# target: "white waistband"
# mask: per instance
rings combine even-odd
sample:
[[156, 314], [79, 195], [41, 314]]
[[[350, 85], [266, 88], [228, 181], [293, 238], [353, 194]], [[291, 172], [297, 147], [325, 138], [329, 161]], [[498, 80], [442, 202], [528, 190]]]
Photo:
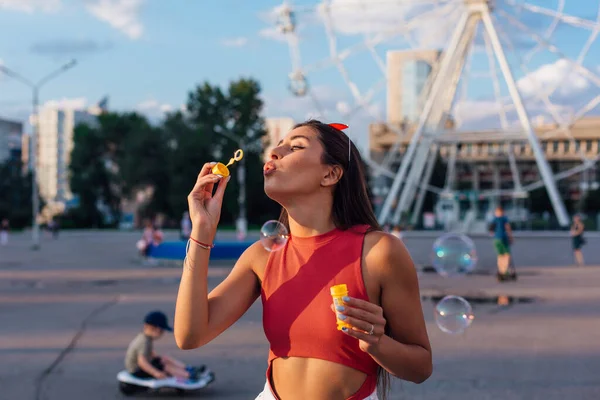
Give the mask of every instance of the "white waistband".
[[[275, 396], [272, 393], [270, 385], [268, 381], [267, 379], [263, 391], [257, 396], [255, 400], [277, 400]], [[365, 400], [379, 400], [377, 394], [377, 389], [376, 389], [367, 397], [363, 399]]]

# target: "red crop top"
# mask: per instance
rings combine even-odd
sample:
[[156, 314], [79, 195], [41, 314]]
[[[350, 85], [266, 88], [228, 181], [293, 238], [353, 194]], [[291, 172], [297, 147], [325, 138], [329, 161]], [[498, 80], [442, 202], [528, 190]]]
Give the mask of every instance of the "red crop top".
[[331, 309], [332, 299], [329, 288], [334, 285], [347, 284], [349, 296], [369, 301], [363, 279], [361, 266], [363, 242], [368, 226], [357, 226], [345, 231], [337, 229], [321, 235], [310, 237], [291, 237], [283, 249], [271, 253], [267, 263], [262, 284], [261, 296], [263, 307], [263, 323], [265, 334], [270, 344], [269, 360], [269, 369], [273, 359], [280, 357], [299, 357], [316, 358], [335, 362], [355, 369], [367, 374], [367, 379], [359, 391], [351, 399], [367, 397], [375, 389], [378, 365], [369, 354], [360, 350], [358, 340], [336, 329], [336, 316]]

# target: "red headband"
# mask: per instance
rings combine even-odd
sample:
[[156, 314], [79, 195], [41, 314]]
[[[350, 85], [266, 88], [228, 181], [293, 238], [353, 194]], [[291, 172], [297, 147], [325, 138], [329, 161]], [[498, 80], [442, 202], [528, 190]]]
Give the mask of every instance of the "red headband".
[[[328, 125], [340, 131], [342, 131], [348, 128], [348, 125], [343, 124], [339, 123], [330, 123]], [[351, 141], [349, 136], [347, 136], [348, 138], [348, 163], [350, 162], [351, 152]]]
[[328, 125], [338, 130], [344, 130], [348, 128], [348, 125], [343, 124], [339, 123], [330, 123]]

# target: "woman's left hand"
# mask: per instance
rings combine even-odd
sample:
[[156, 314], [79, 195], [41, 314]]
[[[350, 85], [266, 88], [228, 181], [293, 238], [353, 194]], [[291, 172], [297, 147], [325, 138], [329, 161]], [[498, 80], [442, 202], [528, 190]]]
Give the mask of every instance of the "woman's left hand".
[[348, 335], [358, 339], [361, 350], [368, 352], [378, 345], [382, 337], [385, 333], [386, 320], [383, 315], [383, 308], [371, 302], [349, 297], [343, 299], [344, 303], [343, 309], [336, 307], [335, 311], [340, 319], [349, 324], [353, 328], [349, 329], [343, 328], [342, 331]]

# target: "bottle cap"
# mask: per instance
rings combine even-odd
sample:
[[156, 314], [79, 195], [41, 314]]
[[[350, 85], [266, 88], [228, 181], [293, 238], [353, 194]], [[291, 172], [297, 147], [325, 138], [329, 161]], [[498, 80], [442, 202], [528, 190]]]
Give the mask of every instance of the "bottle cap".
[[217, 163], [217, 164], [213, 166], [212, 171], [213, 175], [214, 174], [222, 175], [223, 177], [227, 177], [231, 174], [230, 173], [228, 169], [225, 165], [221, 163]]
[[343, 296], [348, 294], [347, 284], [340, 284], [338, 285], [337, 285], [330, 287], [330, 292], [332, 296]]
[[242, 160], [244, 153], [242, 149], [238, 149], [234, 154], [234, 157], [230, 159], [227, 165], [224, 164], [219, 162], [212, 168], [212, 173], [220, 175], [224, 177], [228, 177], [230, 174], [228, 167], [236, 162]]

